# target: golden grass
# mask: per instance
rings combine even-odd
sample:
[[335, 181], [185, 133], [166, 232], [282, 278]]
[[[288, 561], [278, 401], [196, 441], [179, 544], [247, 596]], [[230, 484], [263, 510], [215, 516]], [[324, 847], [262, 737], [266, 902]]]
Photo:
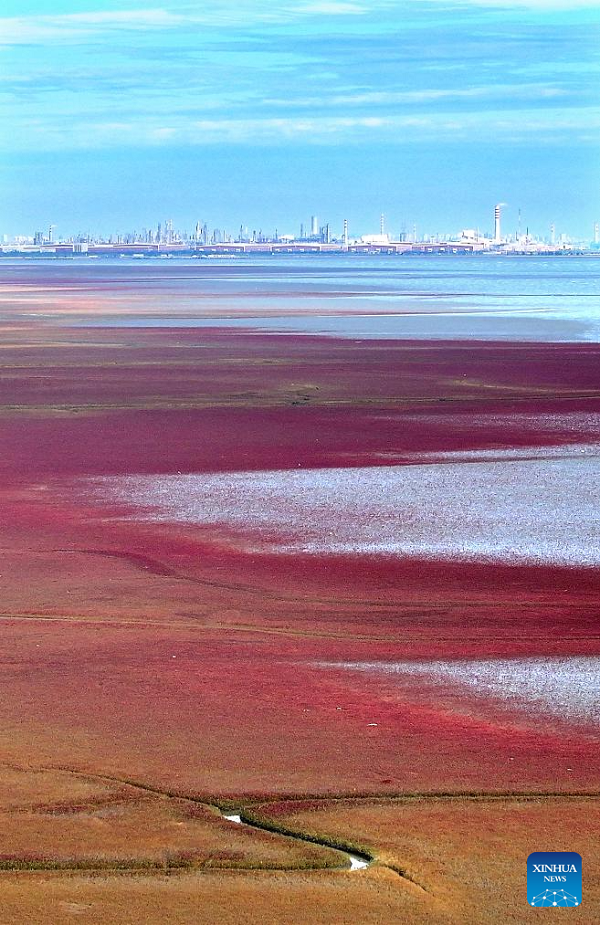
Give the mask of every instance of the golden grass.
[[342, 872], [283, 873], [231, 872], [184, 873], [171, 877], [102, 876], [96, 877], [78, 875], [74, 877], [7, 873], [2, 880], [2, 903], [0, 909], [0, 925], [123, 925], [306, 925], [388, 925], [420, 920], [408, 918], [421, 903], [407, 890], [398, 887], [390, 872], [373, 870], [358, 874]]
[[[285, 829], [363, 848], [376, 856], [376, 863], [366, 871], [302, 870], [302, 866], [339, 863], [339, 855], [324, 848], [224, 821], [211, 806], [148, 791], [131, 785], [59, 771], [5, 766], [0, 769], [0, 823], [3, 833], [1, 925], [62, 925], [71, 921], [94, 925], [158, 925], [164, 923], [287, 925], [366, 925], [399, 922], [409, 925], [473, 925], [530, 921], [531, 912], [526, 903], [526, 857], [533, 850], [575, 850], [584, 860], [584, 902], [574, 915], [584, 925], [595, 924], [600, 901], [599, 848], [597, 841], [600, 806], [592, 797], [469, 797], [287, 801], [252, 807], [250, 813]], [[545, 921], [555, 912], [536, 910], [536, 918]], [[300, 869], [276, 870], [283, 865]], [[10, 857], [19, 869], [11, 869]]]
[[[597, 835], [600, 822], [600, 803], [593, 799], [559, 798], [525, 800], [513, 799], [458, 799], [370, 802], [343, 801], [314, 804], [307, 810], [289, 803], [290, 813], [281, 813], [281, 806], [261, 807], [259, 812], [288, 827], [334, 839], [351, 841], [373, 851], [381, 864], [389, 865], [421, 886], [425, 892], [423, 901], [429, 909], [429, 922], [497, 923], [530, 921], [531, 913], [526, 903], [526, 859], [532, 851], [578, 851], [582, 856], [584, 868], [583, 905], [574, 914], [579, 923], [597, 923], [600, 904], [600, 846]], [[549, 920], [555, 911], [536, 910], [536, 920]], [[409, 923], [422, 921], [418, 910], [404, 920]]]
[[343, 861], [339, 854], [330, 850], [235, 824], [222, 818], [215, 808], [191, 801], [171, 798], [123, 784], [95, 781], [56, 771], [39, 771], [9, 767], [0, 769], [0, 870], [63, 869], [67, 870], [97, 868], [120, 869], [136, 868], [173, 869], [185, 867], [298, 868], [341, 865]]
[[59, 804], [63, 801], [84, 802], [108, 797], [116, 793], [116, 786], [89, 779], [67, 775], [61, 771], [19, 767], [15, 765], [0, 766], [0, 812], [4, 814], [14, 812], [31, 810], [35, 806]]

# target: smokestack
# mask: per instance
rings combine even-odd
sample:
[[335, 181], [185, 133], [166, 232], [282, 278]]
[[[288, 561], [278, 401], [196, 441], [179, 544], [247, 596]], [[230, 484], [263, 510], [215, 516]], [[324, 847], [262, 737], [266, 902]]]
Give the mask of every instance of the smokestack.
[[498, 244], [501, 243], [501, 205], [499, 204], [495, 206], [494, 215], [494, 243]]
[[348, 220], [344, 218], [343, 227], [343, 245], [346, 249], [348, 246]]

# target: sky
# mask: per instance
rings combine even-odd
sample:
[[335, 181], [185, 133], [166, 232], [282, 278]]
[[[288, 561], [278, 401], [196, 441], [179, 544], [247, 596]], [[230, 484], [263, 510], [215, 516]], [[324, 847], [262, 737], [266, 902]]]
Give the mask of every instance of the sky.
[[190, 228], [198, 221], [235, 232], [240, 226], [292, 234], [315, 213], [337, 233], [347, 217], [351, 234], [379, 231], [379, 213], [385, 213], [387, 230], [450, 233], [466, 228], [492, 229], [494, 203], [504, 202], [504, 230], [518, 227], [547, 236], [551, 222], [558, 232], [590, 238], [600, 215], [600, 0], [279, 0], [211, 0], [2, 0], [0, 19], [0, 234], [29, 234], [54, 222], [60, 234], [125, 231], [173, 220], [175, 227]]

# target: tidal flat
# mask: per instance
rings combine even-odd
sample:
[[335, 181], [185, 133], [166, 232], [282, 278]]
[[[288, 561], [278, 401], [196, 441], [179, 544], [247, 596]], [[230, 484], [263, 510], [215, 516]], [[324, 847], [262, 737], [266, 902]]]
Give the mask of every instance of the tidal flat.
[[[498, 891], [529, 854], [571, 826], [586, 854], [586, 889], [597, 895], [597, 812], [600, 772], [596, 664], [599, 657], [598, 458], [600, 443], [600, 351], [592, 306], [600, 290], [593, 261], [556, 259], [539, 261], [455, 260], [324, 262], [313, 257], [294, 264], [260, 261], [151, 266], [67, 261], [6, 263], [0, 281], [1, 716], [0, 811], [5, 821], [0, 858], [8, 920], [62, 922], [162, 922], [171, 911], [182, 922], [291, 921], [299, 902], [314, 922], [479, 922], [478, 882]], [[430, 313], [426, 338], [396, 323], [391, 337], [374, 322], [364, 338], [351, 324], [358, 300], [361, 317], [378, 316], [390, 298], [397, 317], [416, 308]], [[535, 336], [522, 337], [519, 321], [498, 337], [496, 304], [504, 291], [516, 315], [525, 311]], [[433, 319], [451, 300], [479, 313], [475, 327], [462, 317], [461, 337]], [[341, 851], [372, 857], [368, 869], [346, 870]], [[223, 817], [242, 813], [265, 827], [241, 827]], [[339, 331], [322, 331], [317, 320], [333, 311]], [[270, 314], [288, 318], [286, 333], [266, 323]], [[310, 330], [293, 327], [299, 316], [312, 318]], [[553, 318], [535, 321], [542, 300]], [[591, 907], [578, 910], [580, 921], [594, 921]]]

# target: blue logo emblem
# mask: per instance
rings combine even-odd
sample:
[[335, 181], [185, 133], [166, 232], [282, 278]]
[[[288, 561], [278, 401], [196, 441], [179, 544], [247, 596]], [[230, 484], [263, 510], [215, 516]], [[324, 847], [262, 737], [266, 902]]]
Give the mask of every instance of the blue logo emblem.
[[527, 862], [527, 896], [529, 905], [536, 907], [578, 907], [582, 901], [582, 860], [580, 854], [573, 852], [535, 852], [529, 855]]

